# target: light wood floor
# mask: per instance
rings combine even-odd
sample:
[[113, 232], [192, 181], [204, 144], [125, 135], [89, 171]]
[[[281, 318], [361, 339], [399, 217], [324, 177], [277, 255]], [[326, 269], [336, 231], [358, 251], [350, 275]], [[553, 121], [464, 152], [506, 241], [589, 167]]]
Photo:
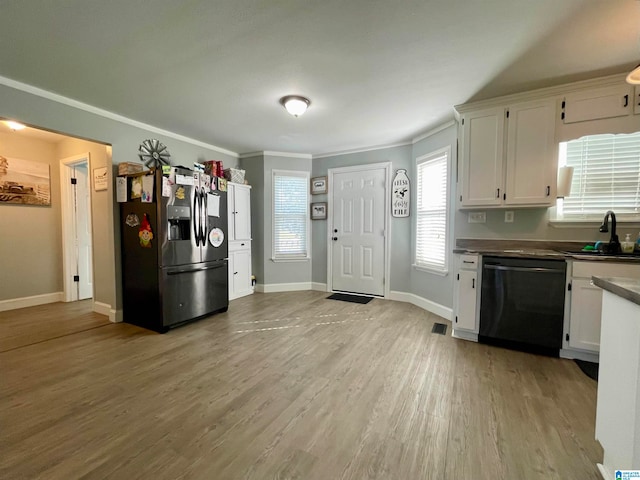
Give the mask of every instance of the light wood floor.
[[[441, 320], [412, 305], [376, 299], [366, 306], [329, 300], [320, 292], [257, 294], [233, 301], [228, 312], [160, 335], [126, 324], [110, 324], [0, 353], [0, 478], [93, 479], [384, 479], [397, 480], [599, 479], [595, 464], [602, 459], [602, 450], [594, 439], [596, 383], [585, 376], [572, 361], [542, 357], [462, 341], [431, 333], [432, 323]], [[12, 312], [11, 323], [29, 319], [29, 309]], [[61, 315], [54, 305], [50, 315]]]

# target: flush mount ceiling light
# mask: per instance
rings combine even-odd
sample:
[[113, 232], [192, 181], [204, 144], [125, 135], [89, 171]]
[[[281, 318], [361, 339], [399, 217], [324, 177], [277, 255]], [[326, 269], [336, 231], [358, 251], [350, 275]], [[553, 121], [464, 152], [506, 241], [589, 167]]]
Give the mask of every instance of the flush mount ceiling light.
[[628, 74], [626, 78], [627, 83], [634, 85], [640, 85], [640, 64]]
[[293, 116], [297, 117], [305, 113], [306, 110], [311, 103], [306, 97], [294, 95], [289, 95], [281, 98], [280, 103]]
[[10, 129], [14, 131], [18, 131], [24, 129], [25, 127], [26, 126], [22, 124], [14, 121], [4, 121], [4, 122]]

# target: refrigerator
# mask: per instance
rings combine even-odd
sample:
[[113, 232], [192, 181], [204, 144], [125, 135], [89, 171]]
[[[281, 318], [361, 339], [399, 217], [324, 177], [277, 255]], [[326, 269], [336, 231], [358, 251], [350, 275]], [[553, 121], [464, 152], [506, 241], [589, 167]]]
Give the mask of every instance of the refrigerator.
[[216, 179], [183, 167], [171, 167], [163, 171], [159, 169], [149, 175], [126, 177], [127, 201], [120, 203], [123, 301], [123, 321], [163, 333], [176, 326], [228, 309], [227, 192], [218, 190]]

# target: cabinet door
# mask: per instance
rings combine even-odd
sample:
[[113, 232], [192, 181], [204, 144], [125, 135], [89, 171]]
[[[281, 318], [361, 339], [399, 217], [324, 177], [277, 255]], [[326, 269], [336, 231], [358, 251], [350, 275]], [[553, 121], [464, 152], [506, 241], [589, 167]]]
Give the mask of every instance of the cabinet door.
[[555, 101], [550, 101], [539, 102], [510, 106], [507, 122], [507, 139], [505, 203], [523, 205], [535, 204], [550, 205], [555, 203], [557, 159], [557, 150], [554, 140], [555, 124], [554, 119]]
[[591, 280], [587, 279], [572, 279], [571, 304], [571, 308], [569, 330], [569, 347], [595, 352], [599, 352], [602, 303], [602, 290], [592, 284]]
[[634, 114], [640, 114], [640, 85], [635, 86]]
[[252, 293], [251, 286], [251, 252], [249, 248], [244, 250], [238, 250], [230, 253], [229, 270], [230, 281], [229, 282], [230, 298], [237, 298]]
[[235, 186], [228, 182], [227, 189], [227, 208], [228, 230], [227, 234], [229, 242], [236, 240], [235, 231]]
[[251, 240], [251, 226], [250, 203], [250, 188], [243, 186], [234, 186], [234, 231], [235, 235], [234, 239], [239, 240]]
[[456, 312], [455, 314], [453, 328], [471, 331], [477, 334], [478, 330], [476, 323], [477, 276], [477, 272], [473, 270], [460, 270], [457, 278]]
[[500, 205], [502, 201], [504, 125], [505, 108], [494, 108], [492, 109], [469, 113], [463, 118], [462, 133], [463, 142], [462, 169], [462, 196], [461, 205], [466, 206]]
[[564, 100], [563, 121], [566, 124], [584, 121], [616, 117], [630, 115], [633, 111], [633, 91], [631, 85], [621, 85], [619, 86], [607, 87], [578, 92], [567, 95]]

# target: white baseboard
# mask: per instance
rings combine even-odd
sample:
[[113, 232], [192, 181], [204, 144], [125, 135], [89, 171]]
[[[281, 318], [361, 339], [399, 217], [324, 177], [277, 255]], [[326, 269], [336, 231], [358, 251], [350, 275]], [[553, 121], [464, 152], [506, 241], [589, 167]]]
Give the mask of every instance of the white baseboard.
[[297, 291], [312, 290], [312, 282], [301, 282], [299, 283], [292, 283], [270, 284], [256, 284], [256, 291], [264, 293], [271, 293], [282, 292]]
[[64, 299], [64, 292], [56, 292], [26, 297], [4, 300], [0, 301], [0, 311], [6, 311], [51, 303], [62, 302]]
[[326, 283], [312, 282], [311, 286], [312, 290], [317, 291], [326, 292], [330, 291], [327, 289], [327, 285]]
[[595, 363], [599, 363], [599, 354], [597, 353], [585, 352], [577, 350], [567, 349], [561, 349], [559, 354], [560, 358], [571, 359], [576, 359]]
[[94, 301], [93, 304], [93, 311], [100, 314], [107, 316], [112, 323], [117, 323], [122, 321], [122, 311], [120, 311], [119, 321], [118, 318], [118, 312], [114, 309], [111, 308], [111, 305], [100, 302]]
[[478, 335], [477, 333], [473, 333], [462, 330], [460, 330], [452, 329], [451, 335], [455, 338], [476, 342], [478, 341]]
[[119, 310], [111, 309], [109, 314], [109, 318], [112, 323], [119, 323], [123, 322], [123, 310]]
[[395, 291], [391, 291], [389, 295], [388, 299], [403, 302], [410, 303], [445, 319], [451, 321], [453, 315], [452, 308], [447, 307], [411, 293]]

